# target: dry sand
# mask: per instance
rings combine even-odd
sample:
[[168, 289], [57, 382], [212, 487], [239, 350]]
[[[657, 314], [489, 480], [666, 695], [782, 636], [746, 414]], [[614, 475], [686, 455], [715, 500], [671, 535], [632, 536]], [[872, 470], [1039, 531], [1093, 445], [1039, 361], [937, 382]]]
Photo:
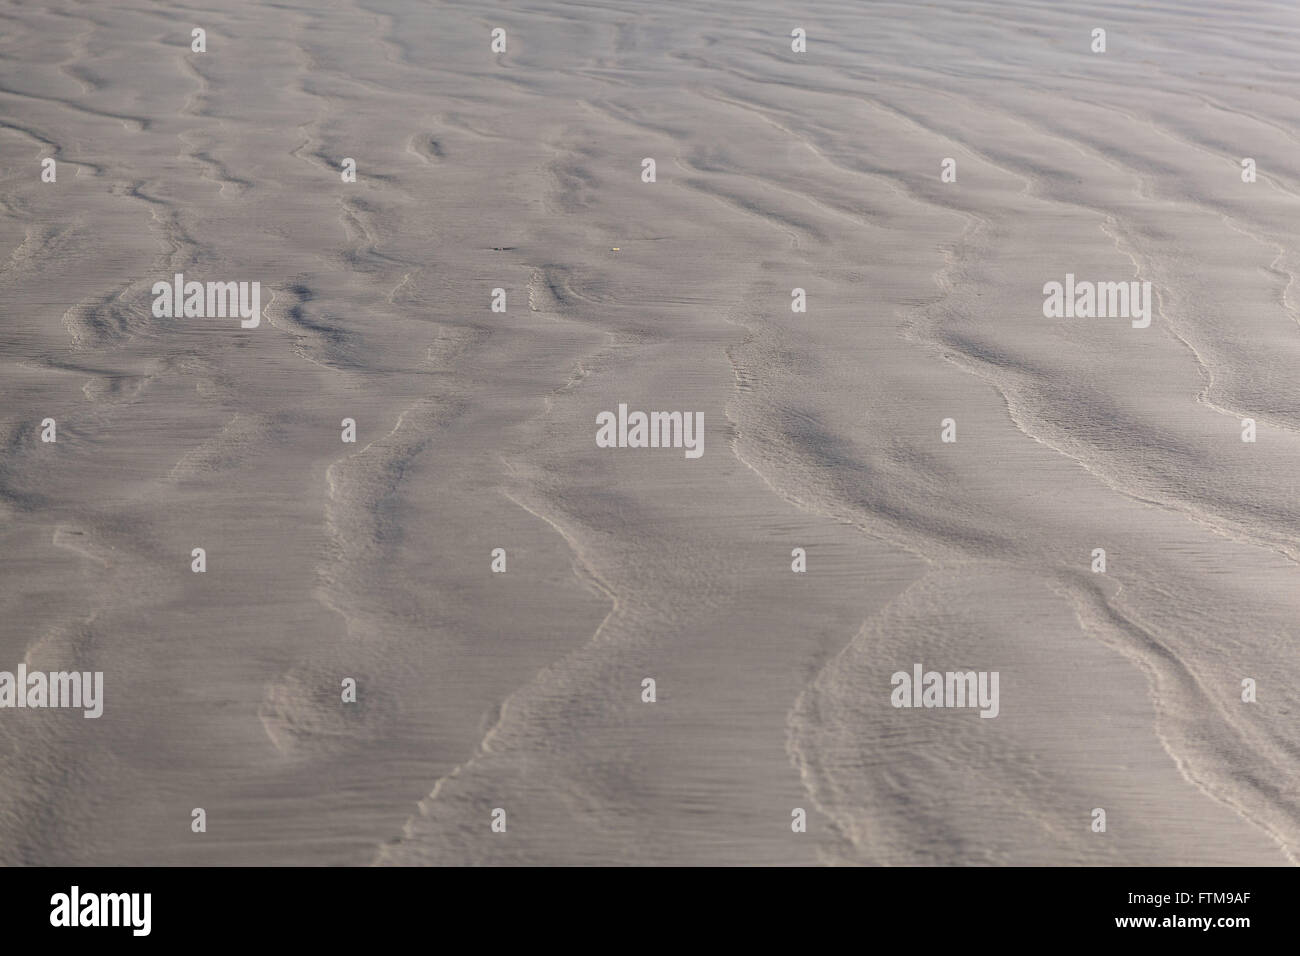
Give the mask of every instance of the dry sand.
[[[1288, 3], [777, 3], [343, 0], [180, 5], [54, 0], [0, 6], [0, 669], [104, 671], [105, 711], [0, 709], [0, 862], [131, 864], [818, 864], [1290, 864], [1300, 850], [1300, 567], [1300, 290], [1299, 13]], [[619, 405], [704, 413], [704, 454], [595, 447], [595, 416]], [[914, 665], [1000, 673], [1000, 713], [891, 707], [891, 674]], [[260, 281], [263, 322], [153, 316], [151, 287], [178, 272], [198, 281]], [[1153, 283], [1153, 320], [1044, 318], [1043, 284], [1066, 277]], [[806, 548], [808, 572], [791, 573], [792, 548]], [[358, 442], [340, 442], [342, 418], [356, 419]], [[1089, 50], [1094, 26], [1107, 29], [1106, 53]], [[794, 287], [807, 290], [808, 313], [790, 311]], [[357, 680], [358, 703], [341, 702], [343, 678]], [[492, 28], [507, 30], [507, 52], [490, 51]]]

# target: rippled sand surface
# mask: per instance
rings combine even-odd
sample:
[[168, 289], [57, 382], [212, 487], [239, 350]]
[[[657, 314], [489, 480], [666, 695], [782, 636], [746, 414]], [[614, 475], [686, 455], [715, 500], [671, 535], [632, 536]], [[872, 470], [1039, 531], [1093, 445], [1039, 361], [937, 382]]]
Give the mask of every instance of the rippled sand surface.
[[[0, 708], [0, 863], [166, 864], [1289, 864], [1300, 850], [1300, 290], [1300, 14], [1288, 3], [775, 3], [342, 0], [196, 5], [51, 2], [0, 5], [0, 669], [103, 671], [105, 712]], [[619, 407], [704, 413], [704, 452], [596, 447], [596, 415]], [[152, 286], [179, 273], [194, 281], [260, 281], [262, 322], [154, 316]], [[999, 673], [999, 712], [891, 707], [891, 674], [925, 669]], [[1045, 318], [1043, 286], [1066, 278], [1152, 283], [1152, 320]]]

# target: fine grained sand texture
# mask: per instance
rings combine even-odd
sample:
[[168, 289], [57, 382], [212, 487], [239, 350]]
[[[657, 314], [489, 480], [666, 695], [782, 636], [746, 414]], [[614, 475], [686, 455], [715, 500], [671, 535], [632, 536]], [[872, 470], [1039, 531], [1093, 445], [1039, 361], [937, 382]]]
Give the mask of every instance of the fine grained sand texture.
[[[11, 864], [1286, 864], [1300, 852], [1300, 386], [1300, 245], [1300, 13], [1287, 3], [962, 3], [337, 0], [183, 5], [52, 0], [0, 5], [0, 670], [104, 672], [104, 711], [0, 708], [0, 862]], [[596, 447], [596, 416], [619, 407], [704, 413], [704, 451]], [[1045, 317], [1043, 285], [1066, 278], [1152, 283], [1152, 320]], [[262, 322], [154, 316], [153, 284], [186, 280], [261, 282]], [[1000, 710], [893, 707], [891, 674], [925, 669], [999, 673]]]

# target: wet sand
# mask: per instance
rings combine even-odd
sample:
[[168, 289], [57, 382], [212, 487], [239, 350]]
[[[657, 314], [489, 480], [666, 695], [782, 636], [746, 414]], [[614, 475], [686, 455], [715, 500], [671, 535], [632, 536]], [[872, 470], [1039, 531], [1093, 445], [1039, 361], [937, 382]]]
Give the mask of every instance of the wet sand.
[[[0, 709], [0, 861], [9, 864], [1286, 864], [1299, 849], [1300, 498], [1298, 66], [1300, 15], [1286, 5], [953, 3], [595, 3], [233, 2], [213, 8], [53, 1], [0, 7], [0, 392], [0, 667], [104, 672], [104, 716], [68, 709]], [[1153, 284], [1152, 321], [1044, 317], [1042, 287], [1066, 277]], [[1000, 713], [891, 706], [891, 674], [925, 669], [1000, 673]], [[704, 451], [596, 447], [596, 417], [619, 407], [704, 413]], [[261, 323], [154, 315], [154, 283], [260, 281]], [[1106, 53], [1090, 52], [1092, 28], [1107, 29]]]

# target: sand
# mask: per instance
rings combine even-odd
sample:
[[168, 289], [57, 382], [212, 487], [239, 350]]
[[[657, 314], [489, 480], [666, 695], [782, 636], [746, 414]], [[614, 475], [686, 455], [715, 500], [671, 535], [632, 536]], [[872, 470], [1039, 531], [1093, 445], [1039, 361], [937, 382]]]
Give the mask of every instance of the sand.
[[[1287, 4], [779, 3], [344, 0], [186, 5], [53, 1], [0, 7], [0, 670], [104, 672], [104, 715], [68, 708], [0, 709], [0, 862], [8, 864], [816, 864], [1287, 865], [1299, 851], [1300, 408], [1296, 222], [1300, 220], [1300, 14]], [[1066, 278], [1152, 283], [1151, 320], [1045, 317], [1044, 284]], [[596, 418], [619, 407], [704, 414], [704, 451], [596, 446]], [[999, 710], [893, 707], [891, 674], [925, 669], [999, 673]], [[260, 320], [155, 315], [153, 287], [178, 273], [195, 282], [260, 282]]]

